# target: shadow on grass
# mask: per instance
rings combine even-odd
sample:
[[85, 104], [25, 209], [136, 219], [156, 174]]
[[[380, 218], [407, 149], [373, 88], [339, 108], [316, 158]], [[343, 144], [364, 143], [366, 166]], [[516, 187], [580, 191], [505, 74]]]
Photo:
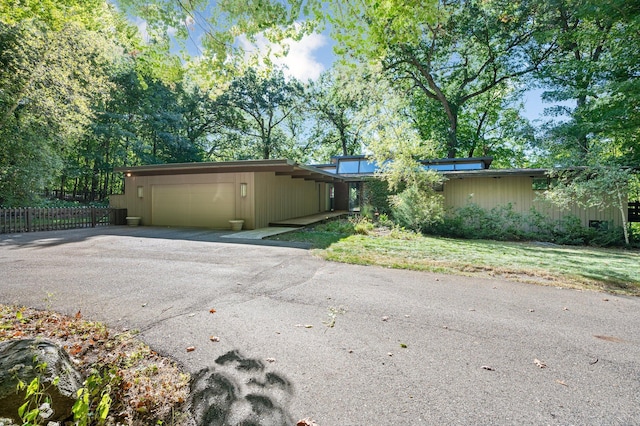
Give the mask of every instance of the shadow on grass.
[[312, 249], [325, 249], [349, 236], [348, 234], [347, 234], [309, 230], [304, 229], [299, 231], [273, 236], [267, 239], [273, 241], [306, 243], [310, 245]]
[[520, 275], [530, 276], [547, 275], [559, 284], [564, 283], [570, 287], [597, 288], [612, 292], [640, 296], [640, 279], [637, 275], [637, 266], [640, 262], [640, 252], [632, 250], [620, 250], [573, 246], [554, 246], [544, 247], [528, 242], [501, 242], [485, 240], [458, 240], [429, 237], [412, 239], [408, 241], [389, 237], [379, 238], [369, 236], [342, 239], [335, 245], [325, 247], [324, 258], [335, 261], [367, 265], [378, 265], [401, 269], [424, 270], [455, 274], [488, 274], [496, 273], [502, 276], [514, 275], [517, 281]]

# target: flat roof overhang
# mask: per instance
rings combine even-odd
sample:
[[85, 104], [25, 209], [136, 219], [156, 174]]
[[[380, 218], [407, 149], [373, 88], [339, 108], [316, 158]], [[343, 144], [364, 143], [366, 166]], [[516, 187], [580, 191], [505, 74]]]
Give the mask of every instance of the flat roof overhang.
[[457, 171], [441, 171], [442, 175], [449, 179], [474, 178], [484, 178], [491, 177], [495, 178], [517, 176], [542, 177], [546, 177], [549, 171], [548, 169], [485, 169], [481, 170]]
[[290, 160], [281, 159], [273, 160], [247, 160], [223, 162], [177, 163], [161, 164], [114, 168], [114, 171], [123, 173], [127, 176], [151, 176], [193, 174], [226, 173], [259, 172], [273, 172], [277, 175], [289, 176], [317, 182], [343, 182], [344, 180], [341, 176], [324, 171], [311, 166], [300, 165]]

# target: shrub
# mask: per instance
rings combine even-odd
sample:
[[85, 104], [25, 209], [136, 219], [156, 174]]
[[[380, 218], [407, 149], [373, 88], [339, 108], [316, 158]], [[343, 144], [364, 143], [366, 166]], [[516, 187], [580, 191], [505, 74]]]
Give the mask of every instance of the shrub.
[[422, 232], [426, 231], [430, 227], [442, 221], [444, 213], [443, 207], [442, 196], [430, 190], [422, 188], [418, 185], [411, 185], [399, 194], [390, 196], [390, 201], [392, 208], [393, 217], [398, 224], [409, 229]]
[[495, 207], [487, 211], [476, 204], [470, 203], [465, 206], [448, 212], [442, 221], [431, 225], [425, 229], [426, 233], [450, 237], [472, 239], [513, 240], [531, 240], [553, 242], [558, 244], [607, 246], [620, 245], [624, 242], [624, 236], [621, 228], [598, 230], [591, 228], [584, 227], [579, 218], [570, 215], [556, 221], [551, 219], [534, 209], [524, 214], [515, 211], [511, 204]]
[[[376, 178], [366, 180], [363, 189], [363, 213], [365, 212], [375, 214], [390, 214], [392, 209], [390, 204], [389, 197], [394, 194], [389, 188], [388, 183], [384, 180]], [[369, 218], [373, 220], [373, 216]]]
[[374, 223], [370, 221], [367, 217], [361, 216], [355, 216], [350, 220], [353, 225], [353, 229], [356, 234], [366, 235], [373, 231], [375, 227]]
[[318, 225], [314, 228], [316, 231], [333, 233], [349, 235], [354, 233], [354, 225], [353, 221], [340, 219], [341, 220], [334, 220], [323, 223]]

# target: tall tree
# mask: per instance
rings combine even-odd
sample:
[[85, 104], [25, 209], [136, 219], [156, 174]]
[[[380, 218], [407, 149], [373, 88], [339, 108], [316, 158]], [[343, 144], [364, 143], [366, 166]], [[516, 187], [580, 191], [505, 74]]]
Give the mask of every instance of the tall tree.
[[224, 102], [242, 113], [242, 119], [234, 126], [234, 130], [242, 134], [255, 148], [251, 157], [256, 158], [269, 159], [276, 155], [281, 155], [293, 147], [290, 139], [286, 132], [287, 120], [295, 115], [298, 109], [302, 90], [300, 83], [294, 80], [287, 81], [281, 70], [268, 71], [264, 77], [252, 67], [243, 75], [234, 80], [228, 90], [223, 96]]
[[640, 74], [638, 50], [635, 46], [640, 42], [640, 7], [637, 3], [614, 0], [599, 1], [591, 0], [556, 0], [548, 3], [549, 10], [547, 15], [553, 29], [551, 34], [558, 42], [559, 49], [540, 70], [538, 77], [545, 89], [544, 98], [551, 101], [563, 102], [561, 106], [550, 109], [549, 114], [564, 117], [560, 123], [551, 123], [546, 145], [556, 160], [563, 163], [583, 163], [592, 161], [593, 157], [626, 155], [638, 151], [638, 131], [640, 122], [636, 119], [640, 96], [638, 80]]
[[[494, 98], [505, 92], [508, 84], [517, 84], [519, 79], [537, 69], [555, 48], [553, 41], [544, 45], [538, 44], [535, 36], [544, 29], [534, 17], [538, 10], [534, 1], [511, 2], [501, 1], [486, 2], [464, 1], [441, 2], [441, 12], [435, 23], [426, 23], [423, 31], [416, 40], [392, 45], [382, 61], [393, 79], [403, 80], [444, 112], [447, 121], [446, 156], [457, 157], [465, 145], [460, 139], [459, 117], [471, 102], [487, 96]], [[496, 102], [503, 103], [503, 97]], [[477, 101], [475, 107], [480, 105]]]
[[55, 32], [39, 21], [26, 20], [14, 25], [0, 24], [0, 82], [3, 89], [0, 93], [0, 138], [3, 142], [0, 154], [0, 166], [3, 176], [0, 192], [0, 202], [16, 202], [30, 198], [54, 178], [61, 165], [61, 158], [86, 131], [93, 117], [92, 105], [95, 101], [109, 95], [109, 84], [107, 69], [117, 48], [98, 33], [86, 30], [73, 22]]
[[368, 97], [371, 81], [350, 67], [337, 67], [323, 73], [317, 81], [310, 83], [305, 92], [305, 108], [314, 116], [316, 125], [314, 135], [321, 145], [325, 145], [330, 154], [353, 155], [361, 153], [363, 148], [362, 132], [365, 125], [366, 119], [361, 112], [369, 101]]

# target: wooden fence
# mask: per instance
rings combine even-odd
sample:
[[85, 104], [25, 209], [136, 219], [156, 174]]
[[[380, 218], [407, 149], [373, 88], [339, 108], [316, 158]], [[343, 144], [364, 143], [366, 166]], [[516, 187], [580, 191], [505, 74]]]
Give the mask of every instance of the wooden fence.
[[16, 208], [0, 209], [0, 233], [30, 232], [82, 228], [123, 224], [127, 212], [120, 209], [93, 207], [75, 207], [71, 208]]

